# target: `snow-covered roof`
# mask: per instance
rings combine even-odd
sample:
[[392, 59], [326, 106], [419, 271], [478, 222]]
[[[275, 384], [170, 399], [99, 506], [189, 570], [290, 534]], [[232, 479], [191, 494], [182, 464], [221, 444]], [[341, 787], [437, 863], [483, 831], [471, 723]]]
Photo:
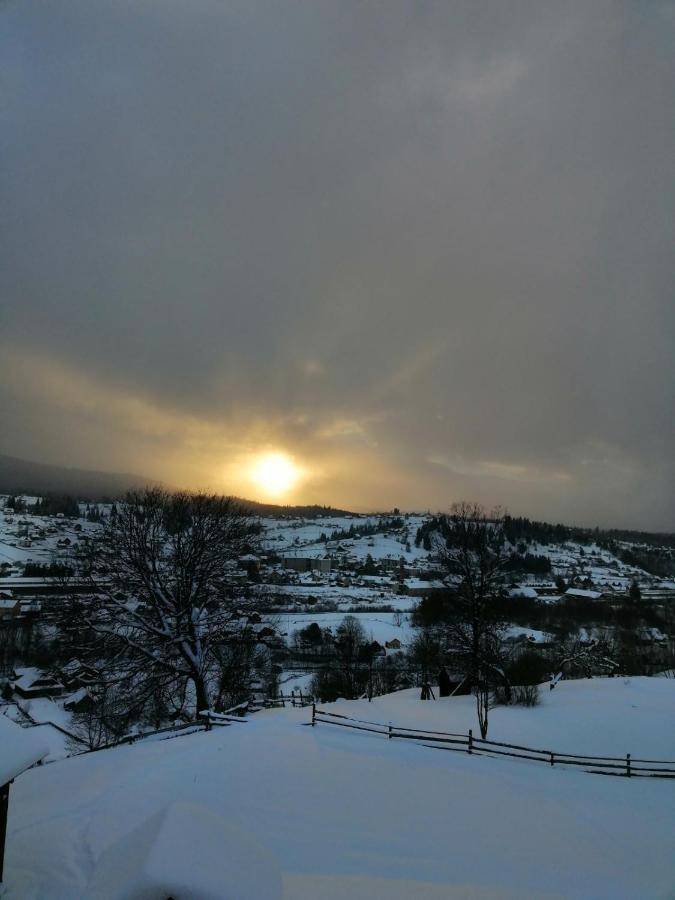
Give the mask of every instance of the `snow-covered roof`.
[[534, 588], [526, 586], [515, 586], [509, 590], [508, 595], [512, 598], [525, 598], [534, 599], [538, 598], [538, 593]]
[[88, 690], [84, 686], [70, 694], [64, 698], [64, 707], [68, 708], [67, 707], [72, 704], [76, 704], [90, 695]]
[[572, 588], [568, 588], [565, 593], [566, 596], [573, 596], [585, 598], [590, 599], [598, 599], [602, 596], [601, 592], [586, 589]]
[[4, 785], [29, 768], [49, 753], [49, 749], [45, 743], [33, 733], [33, 729], [25, 729], [16, 724], [5, 715], [0, 715], [0, 785]]
[[29, 689], [35, 685], [44, 686], [60, 686], [59, 682], [53, 677], [34, 667], [30, 667], [23, 669], [16, 669], [17, 676], [13, 682], [16, 688], [20, 688], [25, 690]]
[[404, 583], [408, 589], [425, 589], [436, 590], [444, 588], [445, 586], [444, 582], [437, 580], [430, 581], [412, 577], [404, 579]]

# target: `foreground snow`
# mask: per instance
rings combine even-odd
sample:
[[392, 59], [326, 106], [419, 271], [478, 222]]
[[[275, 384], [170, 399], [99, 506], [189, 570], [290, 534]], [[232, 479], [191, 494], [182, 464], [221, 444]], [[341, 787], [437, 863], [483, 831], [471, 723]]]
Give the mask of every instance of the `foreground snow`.
[[[310, 709], [261, 712], [246, 724], [170, 740], [119, 748], [65, 760], [24, 773], [12, 788], [6, 871], [7, 897], [16, 900], [92, 897], [87, 884], [115, 853], [117, 842], [171, 804], [189, 804], [225, 821], [230, 832], [252, 840], [271, 856], [283, 877], [284, 898], [462, 898], [649, 898], [670, 896], [675, 882], [674, 781], [604, 777], [512, 760], [469, 757], [328, 726], [307, 727]], [[584, 688], [615, 684], [608, 694], [631, 687], [615, 681], [561, 684], [557, 712], [576, 708], [587, 732], [593, 732], [593, 709], [582, 702]], [[417, 710], [447, 712], [447, 705], [415, 702], [407, 692], [371, 703], [369, 712], [390, 710], [397, 721]], [[665, 680], [633, 679], [640, 683], [626, 697], [628, 709], [640, 688], [645, 706], [652, 696], [652, 717], [673, 699], [674, 684]], [[176, 850], [188, 867], [196, 848], [187, 829], [184, 842]], [[518, 711], [523, 722], [556, 709], [552, 706]], [[222, 897], [243, 897], [232, 880], [223, 885]], [[362, 712], [363, 703], [338, 703], [343, 713]], [[636, 733], [629, 744], [643, 751]], [[570, 743], [577, 749], [581, 727]], [[658, 747], [662, 757], [674, 744]], [[622, 704], [614, 698], [615, 714]]]

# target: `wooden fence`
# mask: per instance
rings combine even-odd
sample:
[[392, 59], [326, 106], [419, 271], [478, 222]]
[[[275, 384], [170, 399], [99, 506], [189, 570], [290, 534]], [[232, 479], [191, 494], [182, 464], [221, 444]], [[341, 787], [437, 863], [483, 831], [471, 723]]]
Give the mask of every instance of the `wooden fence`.
[[313, 695], [303, 694], [302, 691], [297, 692], [293, 691], [290, 695], [284, 695], [282, 690], [278, 697], [264, 700], [265, 708], [276, 708], [281, 707], [285, 708], [287, 703], [294, 707], [303, 707], [315, 704]]
[[409, 728], [357, 719], [319, 709], [313, 703], [311, 725], [328, 724], [378, 734], [389, 739], [405, 739], [436, 748], [492, 756], [502, 756], [546, 763], [550, 765], [578, 766], [591, 773], [610, 775], [675, 778], [675, 761], [637, 759], [628, 754], [623, 757], [606, 757], [570, 754], [481, 739], [474, 736], [472, 730], [465, 734], [457, 734]]

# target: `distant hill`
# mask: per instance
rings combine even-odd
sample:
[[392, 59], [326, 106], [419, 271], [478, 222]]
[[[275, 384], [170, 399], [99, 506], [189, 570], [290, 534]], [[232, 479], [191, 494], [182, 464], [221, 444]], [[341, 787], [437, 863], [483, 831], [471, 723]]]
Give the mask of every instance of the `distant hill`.
[[126, 473], [113, 473], [66, 467], [35, 462], [0, 454], [0, 493], [29, 494], [40, 495], [46, 493], [56, 493], [70, 495], [82, 500], [101, 500], [105, 498], [118, 498], [131, 489], [160, 484], [159, 482], [137, 475]]
[[263, 503], [242, 498], [236, 498], [240, 504], [256, 515], [274, 517], [300, 517], [309, 519], [334, 516], [335, 517], [356, 516], [361, 515], [350, 511], [329, 506], [315, 505], [280, 505]]
[[[0, 453], [0, 493], [24, 494], [28, 495], [59, 494], [69, 495], [81, 500], [97, 501], [120, 498], [129, 490], [152, 486], [159, 486], [161, 482], [139, 475], [127, 473], [115, 473], [66, 467], [34, 462]], [[259, 516], [316, 518], [324, 516], [356, 515], [345, 510], [320, 505], [290, 506], [262, 503], [237, 497], [241, 504], [254, 514]]]

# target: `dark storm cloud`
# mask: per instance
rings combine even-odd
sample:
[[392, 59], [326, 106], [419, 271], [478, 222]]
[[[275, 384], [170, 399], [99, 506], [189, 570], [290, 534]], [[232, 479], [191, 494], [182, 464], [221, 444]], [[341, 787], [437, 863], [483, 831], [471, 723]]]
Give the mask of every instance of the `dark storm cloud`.
[[196, 482], [213, 478], [219, 462], [267, 445], [286, 448], [313, 469], [302, 496], [355, 505], [443, 506], [465, 495], [548, 518], [673, 527], [672, 407], [675, 381], [672, 225], [675, 206], [674, 17], [671, 3], [102, 3], [6, 3], [2, 9], [2, 302], [3, 400], [12, 428], [3, 430], [3, 450], [46, 460], [129, 469]]

